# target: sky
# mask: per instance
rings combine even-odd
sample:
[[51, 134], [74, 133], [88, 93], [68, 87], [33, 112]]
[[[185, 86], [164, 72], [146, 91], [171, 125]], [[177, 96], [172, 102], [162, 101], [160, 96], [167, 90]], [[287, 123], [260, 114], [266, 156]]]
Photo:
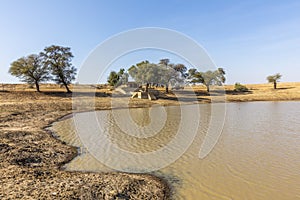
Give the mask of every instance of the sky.
[[[133, 29], [147, 27], [156, 27], [174, 30], [191, 38], [203, 47], [217, 66], [225, 69], [228, 84], [241, 83], [266, 83], [266, 76], [278, 73], [282, 74], [281, 82], [296, 82], [300, 80], [300, 0], [290, 0], [212, 0], [208, 1], [196, 0], [151, 0], [147, 1], [135, 0], [88, 0], [84, 1], [62, 0], [41, 1], [37, 0], [0, 0], [0, 82], [9, 83], [16, 83], [20, 81], [8, 73], [9, 68], [11, 63], [18, 58], [42, 51], [46, 46], [57, 45], [70, 47], [74, 57], [72, 63], [79, 69], [92, 51], [105, 40], [119, 33]], [[121, 67], [127, 68], [143, 59], [155, 62], [169, 54], [150, 54], [146, 52], [143, 56], [141, 52], [124, 60], [125, 55], [118, 61], [111, 65], [111, 70]], [[183, 62], [180, 58], [170, 56], [171, 62]]]

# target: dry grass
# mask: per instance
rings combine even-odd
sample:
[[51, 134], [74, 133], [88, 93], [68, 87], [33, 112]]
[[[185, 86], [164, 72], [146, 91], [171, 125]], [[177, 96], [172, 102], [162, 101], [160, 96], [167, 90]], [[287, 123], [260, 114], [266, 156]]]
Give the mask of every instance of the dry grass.
[[[239, 93], [234, 91], [234, 85], [225, 85], [226, 95], [226, 101], [272, 101], [295, 100], [300, 100], [300, 82], [295, 82], [293, 83], [278, 83], [276, 91], [273, 88], [273, 84], [248, 84], [244, 85], [249, 89], [249, 92], [244, 92]], [[112, 87], [104, 85], [85, 85], [83, 91], [86, 93], [94, 93], [95, 91], [97, 97], [108, 97], [112, 96], [113, 92]], [[50, 98], [54, 95], [57, 97], [71, 97], [71, 94], [65, 94], [65, 88], [59, 86], [55, 84], [41, 84], [41, 91], [46, 95], [48, 94]], [[35, 92], [35, 88], [30, 87], [30, 85], [26, 84], [0, 84], [0, 91], [15, 92]], [[199, 101], [209, 102], [211, 98], [210, 95], [214, 95], [217, 93], [212, 89], [210, 94], [207, 94], [205, 86], [199, 85], [201, 86], [193, 86], [193, 89]], [[175, 104], [171, 102], [173, 101], [165, 102], [165, 100], [172, 100], [175, 95], [170, 92], [170, 94], [165, 94], [164, 88], [154, 88], [160, 92], [160, 99], [155, 103], [168, 104]], [[174, 90], [175, 93], [180, 96], [182, 90]], [[182, 92], [182, 97], [184, 97], [186, 93]], [[96, 100], [101, 102], [102, 99], [96, 99]], [[105, 99], [110, 101], [110, 97]], [[7, 102], [9, 99], [3, 100]], [[191, 90], [187, 89], [186, 92]], [[70, 88], [72, 89], [72, 85]], [[147, 102], [144, 103], [148, 104]]]
[[[77, 154], [76, 148], [68, 146], [65, 143], [54, 138], [51, 133], [47, 132], [44, 128], [61, 117], [72, 112], [71, 95], [60, 92], [40, 93], [28, 91], [11, 91], [9, 92], [0, 92], [0, 171], [1, 175], [0, 184], [0, 199], [168, 199], [169, 195], [169, 188], [165, 182], [153, 176], [142, 174], [108, 173], [94, 173], [68, 172], [60, 170], [60, 166], [74, 158]], [[99, 97], [98, 108], [109, 108], [109, 104], [106, 97]]]
[[[226, 96], [228, 101], [277, 101], [296, 100], [300, 100], [300, 85], [299, 81], [294, 83], [278, 83], [277, 88], [275, 91], [273, 88], [273, 84], [246, 84], [246, 86], [250, 91], [250, 93], [241, 94], [229, 95]], [[225, 86], [226, 90], [233, 90], [233, 86]]]
[[[0, 180], [1, 187], [0, 192], [0, 199], [85, 199], [165, 199], [169, 198], [169, 188], [164, 181], [160, 180], [153, 176], [117, 173], [103, 174], [71, 172], [60, 171], [60, 166], [69, 161], [77, 155], [76, 149], [67, 145], [63, 142], [56, 139], [49, 133], [44, 130], [48, 125], [63, 116], [74, 111], [79, 111], [93, 109], [111, 109], [112, 92], [111, 88], [98, 85], [89, 87], [79, 98], [82, 105], [81, 110], [72, 107], [72, 94], [67, 94], [63, 88], [53, 84], [41, 84], [42, 93], [38, 93], [32, 88], [25, 84], [0, 85], [0, 172], [2, 176]], [[246, 93], [235, 93], [232, 85], [225, 86], [227, 101], [269, 101], [300, 100], [300, 83], [279, 83], [277, 90], [272, 89], [272, 84], [251, 84], [245, 85], [251, 90]], [[128, 100], [128, 96], [118, 96], [113, 106], [123, 106], [125, 101], [131, 107], [147, 107], [154, 104], [169, 105], [177, 105], [181, 103], [202, 103], [211, 102], [212, 96], [221, 94], [215, 90], [208, 94], [203, 86], [195, 86], [192, 90], [180, 90], [166, 95], [163, 88], [158, 88], [161, 97], [155, 101], [136, 99]], [[96, 97], [91, 98], [90, 92], [96, 92]], [[95, 99], [95, 108], [92, 103], [90, 99]], [[178, 97], [182, 98], [182, 102], [178, 101]]]

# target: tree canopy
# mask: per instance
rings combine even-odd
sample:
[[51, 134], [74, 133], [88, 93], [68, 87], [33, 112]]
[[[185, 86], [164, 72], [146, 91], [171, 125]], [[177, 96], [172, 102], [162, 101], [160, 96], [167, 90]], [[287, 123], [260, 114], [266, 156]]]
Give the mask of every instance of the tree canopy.
[[71, 92], [71, 91], [68, 86], [75, 78], [76, 72], [76, 68], [72, 65], [71, 61], [73, 57], [73, 55], [71, 52], [69, 47], [65, 47], [53, 45], [52, 46], [46, 47], [42, 53], [40, 54], [43, 56], [44, 60], [44, 64], [50, 69], [53, 76], [53, 79], [56, 83], [64, 85], [68, 93]]
[[181, 76], [184, 77], [184, 78], [188, 76], [187, 72], [186, 74], [187, 68], [185, 65], [181, 64], [175, 64], [173, 67], [174, 70], [181, 73]]
[[126, 84], [128, 81], [128, 77], [129, 77], [128, 73], [126, 73], [124, 68], [121, 68], [118, 73], [114, 71], [111, 71], [107, 80], [109, 84], [109, 85], [114, 86], [118, 86], [124, 84]]
[[31, 55], [17, 59], [16, 61], [12, 62], [9, 71], [10, 74], [19, 78], [23, 82], [25, 82], [31, 84], [35, 84], [36, 88], [36, 89], [39, 93], [40, 91], [39, 83], [49, 80], [51, 76], [50, 77], [49, 72], [47, 66], [43, 64], [43, 61], [41, 55], [33, 54], [31, 54]]
[[273, 83], [273, 88], [276, 89], [277, 89], [277, 83], [280, 78], [281, 80], [282, 75], [278, 73], [277, 74], [268, 76], [267, 79], [269, 83]]
[[196, 83], [201, 83], [206, 86], [208, 93], [210, 90], [209, 86], [210, 87], [212, 85], [222, 85], [226, 80], [225, 76], [225, 72], [223, 68], [218, 68], [217, 70], [213, 71], [209, 70], [205, 72], [199, 72], [195, 69], [191, 69], [188, 71], [189, 77], [192, 80], [189, 82]]
[[178, 70], [177, 72], [174, 68], [175, 64], [169, 64], [169, 60], [167, 59], [163, 59], [157, 64], [153, 63], [149, 63], [149, 61], [143, 61], [132, 66], [128, 69], [128, 71], [130, 75], [138, 84], [142, 85], [146, 85], [146, 91], [148, 91], [148, 87], [150, 84], [155, 85], [165, 85], [166, 89], [166, 93], [168, 90], [169, 84], [174, 85], [179, 82], [183, 80], [181, 78], [181, 74], [180, 70], [183, 71], [184, 65], [180, 66], [178, 64]]
[[148, 88], [149, 84], [160, 83], [161, 81], [161, 76], [159, 66], [155, 64], [151, 63], [150, 63], [147, 61], [143, 61], [139, 63], [138, 63], [135, 65], [131, 66], [128, 70], [129, 75], [140, 85], [146, 85], [146, 91], [148, 91]]

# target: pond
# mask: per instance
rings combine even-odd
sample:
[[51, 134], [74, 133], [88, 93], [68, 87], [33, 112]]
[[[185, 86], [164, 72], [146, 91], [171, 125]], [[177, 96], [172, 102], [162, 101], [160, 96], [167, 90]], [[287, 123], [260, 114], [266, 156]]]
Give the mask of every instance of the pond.
[[[95, 115], [103, 133], [111, 144], [99, 141], [102, 137], [94, 137], [88, 134], [77, 135], [73, 117], [53, 123], [52, 129], [58, 135], [60, 139], [72, 145], [81, 147], [79, 156], [65, 166], [66, 170], [102, 172], [115, 171], [107, 166], [114, 166], [118, 169], [135, 172], [144, 167], [148, 170], [151, 165], [163, 164], [161, 169], [152, 168], [151, 173], [164, 178], [174, 187], [174, 199], [262, 199], [300, 199], [300, 102], [247, 102], [245, 103], [225, 103], [226, 113], [220, 138], [210, 153], [205, 158], [199, 159], [199, 150], [205, 139], [212, 118], [211, 105], [209, 104], [146, 108], [133, 108], [125, 111], [121, 109], [110, 111], [112, 110], [97, 111]], [[180, 134], [178, 130], [185, 131], [187, 135], [180, 138], [187, 148], [175, 143], [170, 147], [170, 151], [162, 151], [156, 160], [145, 161], [143, 157], [126, 157], [127, 154], [109, 154], [109, 150], [112, 145], [124, 150], [125, 153], [133, 152], [137, 155], [143, 155], [148, 152], [155, 153], [160, 149], [169, 144]], [[181, 123], [185, 113], [199, 113], [198, 118], [188, 119], [185, 125]], [[87, 113], [77, 113], [83, 124], [88, 124]], [[103, 162], [93, 149], [108, 155]], [[87, 139], [91, 139], [88, 148], [81, 143]], [[104, 144], [104, 151], [98, 148]]]

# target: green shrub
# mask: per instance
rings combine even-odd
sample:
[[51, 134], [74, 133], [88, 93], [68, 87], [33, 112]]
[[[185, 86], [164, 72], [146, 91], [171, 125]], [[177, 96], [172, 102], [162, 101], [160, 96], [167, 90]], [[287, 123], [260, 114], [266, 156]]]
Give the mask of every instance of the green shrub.
[[246, 86], [239, 83], [235, 83], [235, 87], [234, 91], [237, 92], [248, 92], [249, 90]]

